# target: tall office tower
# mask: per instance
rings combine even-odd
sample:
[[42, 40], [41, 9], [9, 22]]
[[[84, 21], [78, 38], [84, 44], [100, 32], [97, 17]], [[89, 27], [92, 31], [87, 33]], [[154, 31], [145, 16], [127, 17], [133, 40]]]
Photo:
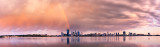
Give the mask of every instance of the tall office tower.
[[72, 31], [71, 36], [74, 36], [75, 33], [73, 32]]
[[116, 32], [116, 37], [118, 35]]
[[118, 31], [118, 35], [119, 37], [119, 33]]
[[67, 29], [67, 36], [69, 36], [69, 29]]
[[75, 29], [75, 36], [77, 36], [77, 33]]
[[61, 36], [64, 36], [64, 34], [65, 33], [61, 32]]
[[123, 36], [126, 36], [126, 32], [124, 30], [123, 32]]
[[78, 36], [80, 36], [80, 32], [79, 31], [77, 32]]

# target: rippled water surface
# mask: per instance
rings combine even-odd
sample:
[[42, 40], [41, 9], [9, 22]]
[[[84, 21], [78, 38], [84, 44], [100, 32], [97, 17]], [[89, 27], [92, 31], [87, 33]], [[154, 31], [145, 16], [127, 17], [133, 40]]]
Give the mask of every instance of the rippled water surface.
[[15, 37], [11, 38], [0, 38], [0, 47], [160, 47], [160, 36], [125, 36], [127, 37], [119, 36], [120, 37], [116, 36], [112, 36], [108, 37], [19, 37], [15, 38], [17, 37], [13, 38]]

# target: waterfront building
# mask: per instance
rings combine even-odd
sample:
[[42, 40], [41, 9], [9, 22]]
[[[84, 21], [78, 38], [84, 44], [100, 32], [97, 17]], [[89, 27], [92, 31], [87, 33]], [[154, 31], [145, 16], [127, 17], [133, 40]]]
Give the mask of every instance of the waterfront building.
[[144, 34], [137, 34], [137, 36], [144, 36]]
[[102, 36], [106, 36], [106, 33], [103, 33]]
[[107, 32], [107, 35], [109, 35], [109, 32]]
[[126, 32], [124, 30], [123, 32], [123, 36], [126, 36]]
[[110, 33], [109, 35], [111, 36], [113, 34]]
[[132, 33], [130, 31], [128, 35], [131, 36], [132, 36]]
[[136, 33], [133, 33], [133, 36], [136, 36]]
[[77, 31], [75, 29], [75, 36], [77, 36]]
[[152, 34], [148, 33], [148, 37], [149, 36]]
[[79, 31], [77, 32], [78, 36], [80, 36], [80, 32]]
[[64, 34], [65, 33], [61, 32], [61, 36], [64, 36]]
[[67, 36], [69, 36], [69, 29], [67, 29]]
[[119, 33], [118, 31], [118, 35], [119, 37]]
[[75, 32], [73, 32], [72, 31], [71, 36], [74, 36]]
[[119, 33], [116, 33], [116, 37], [118, 34]]

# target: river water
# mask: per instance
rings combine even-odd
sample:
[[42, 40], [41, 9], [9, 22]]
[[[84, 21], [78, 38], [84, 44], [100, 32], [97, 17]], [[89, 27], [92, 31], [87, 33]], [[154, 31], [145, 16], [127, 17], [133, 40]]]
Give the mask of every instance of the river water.
[[106, 37], [18, 37], [4, 38], [0, 38], [0, 47], [160, 47], [160, 36], [124, 36], [126, 37], [122, 36], [110, 36]]

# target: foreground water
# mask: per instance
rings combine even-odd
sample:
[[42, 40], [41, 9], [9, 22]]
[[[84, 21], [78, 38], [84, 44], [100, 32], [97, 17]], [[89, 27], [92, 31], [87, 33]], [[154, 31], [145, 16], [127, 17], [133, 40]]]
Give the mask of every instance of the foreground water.
[[0, 47], [160, 47], [160, 36], [125, 36], [127, 37], [119, 36], [120, 37], [116, 36], [112, 36], [108, 37], [17, 37], [13, 38], [15, 37], [11, 38], [0, 38]]

